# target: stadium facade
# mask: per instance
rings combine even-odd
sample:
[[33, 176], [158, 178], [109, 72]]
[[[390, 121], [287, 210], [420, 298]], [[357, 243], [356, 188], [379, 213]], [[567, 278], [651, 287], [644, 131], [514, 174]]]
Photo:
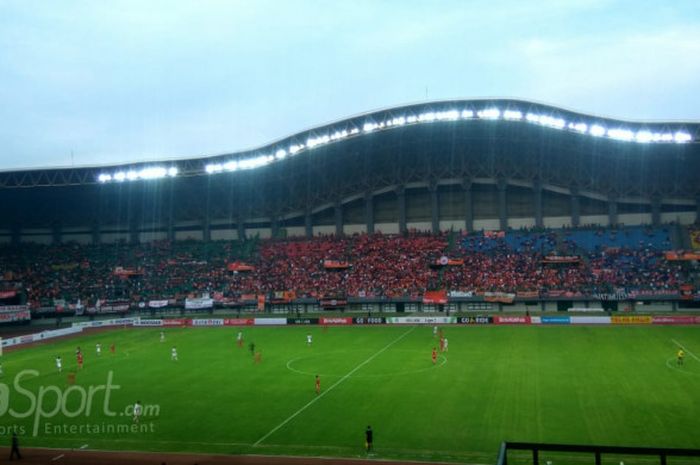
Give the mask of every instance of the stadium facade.
[[110, 166], [0, 172], [0, 201], [4, 207], [0, 229], [0, 243], [39, 242], [111, 243], [116, 241], [143, 242], [161, 239], [223, 240], [255, 235], [262, 237], [371, 232], [397, 233], [409, 230], [500, 230], [525, 227], [575, 227], [589, 224], [628, 225], [700, 222], [700, 123], [690, 122], [632, 122], [588, 115], [528, 101], [495, 99], [430, 102], [375, 111], [301, 132], [250, 151], [177, 161]]

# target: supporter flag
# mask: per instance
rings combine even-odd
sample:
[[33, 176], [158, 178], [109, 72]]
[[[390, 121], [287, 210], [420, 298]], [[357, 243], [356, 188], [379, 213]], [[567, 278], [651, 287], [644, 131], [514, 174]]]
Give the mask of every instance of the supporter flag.
[[426, 291], [423, 297], [423, 304], [446, 304], [448, 301], [447, 294], [447, 290], [436, 290], [434, 291]]
[[257, 296], [257, 307], [258, 311], [264, 311], [265, 307], [265, 303], [266, 299], [265, 300], [265, 295], [261, 294]]
[[698, 230], [694, 230], [690, 231], [690, 236], [692, 248], [695, 250], [700, 250], [700, 229]]
[[504, 238], [505, 238], [505, 231], [484, 231], [484, 237], [491, 239]]
[[339, 270], [346, 269], [350, 267], [350, 265], [347, 261], [329, 260], [324, 260], [323, 265], [325, 269], [334, 270]]
[[247, 272], [254, 271], [255, 268], [252, 266], [243, 262], [237, 261], [233, 261], [235, 262], [228, 263], [227, 268], [228, 271], [233, 272]]

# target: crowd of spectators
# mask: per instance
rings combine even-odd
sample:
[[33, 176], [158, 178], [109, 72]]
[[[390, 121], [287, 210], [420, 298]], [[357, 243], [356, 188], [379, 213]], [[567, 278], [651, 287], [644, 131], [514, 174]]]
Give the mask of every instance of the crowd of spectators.
[[[42, 306], [55, 299], [93, 303], [99, 299], [127, 299], [134, 302], [158, 299], [177, 299], [204, 293], [234, 299], [247, 294], [269, 294], [288, 290], [298, 297], [416, 297], [431, 289], [470, 292], [527, 292], [572, 291], [588, 294], [619, 291], [676, 289], [686, 281], [682, 265], [664, 260], [656, 230], [654, 242], [636, 241], [623, 247], [607, 247], [602, 239], [592, 251], [578, 245], [570, 234], [549, 230], [465, 235], [457, 233], [432, 234], [413, 232], [405, 235], [363, 234], [342, 237], [320, 236], [309, 239], [282, 239], [209, 242], [184, 241], [180, 242], [159, 241], [146, 244], [60, 245], [26, 244], [0, 247], [0, 274], [6, 283], [21, 283], [32, 306]], [[565, 263], [546, 263], [551, 254], [570, 255], [576, 259]], [[251, 271], [238, 271], [227, 266], [233, 262], [251, 265]], [[330, 268], [323, 263], [328, 260], [341, 265]], [[440, 262], [446, 258], [455, 260], [448, 265]]]

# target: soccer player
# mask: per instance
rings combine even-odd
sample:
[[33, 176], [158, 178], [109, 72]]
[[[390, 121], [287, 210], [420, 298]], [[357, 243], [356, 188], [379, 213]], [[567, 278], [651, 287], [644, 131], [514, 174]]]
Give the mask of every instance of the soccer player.
[[681, 349], [679, 349], [677, 355], [677, 363], [679, 366], [684, 364], [683, 363], [685, 355], [684, 351]]
[[372, 450], [373, 438], [373, 432], [371, 426], [368, 425], [366, 430], [365, 433], [365, 443], [367, 452], [369, 452]]
[[110, 347], [110, 352], [113, 354], [115, 354], [116, 349], [115, 344], [116, 343], [112, 343]]
[[436, 337], [437, 335], [438, 328], [439, 327], [435, 326], [433, 328], [433, 336]]
[[62, 372], [62, 361], [60, 356], [57, 356], [55, 360], [56, 366], [59, 373]]
[[178, 357], [177, 350], [175, 346], [173, 346], [171, 350], [171, 360], [174, 361], [178, 361]]
[[437, 356], [437, 351], [435, 347], [434, 347], [432, 351], [432, 363], [435, 364], [436, 364]]
[[251, 342], [249, 345], [249, 349], [251, 353], [251, 355], [255, 356], [255, 346], [254, 342]]
[[165, 342], [165, 336], [164, 331], [161, 331], [160, 334], [160, 341], [161, 343]]
[[96, 352], [97, 356], [100, 356], [101, 354], [101, 345], [102, 344], [98, 343], [96, 345]]
[[80, 351], [79, 353], [78, 351], [77, 358], [78, 369], [82, 370], [83, 366], [83, 355]]
[[309, 334], [307, 336], [307, 346], [311, 346], [312, 344], [312, 336], [313, 335]]
[[239, 331], [237, 335], [237, 344], [239, 348], [242, 348], [243, 346], [243, 336], [242, 331]]
[[320, 379], [319, 375], [316, 375], [315, 378], [315, 390], [317, 395], [320, 394]]
[[255, 351], [254, 359], [254, 363], [257, 364], [261, 363], [261, 352], [259, 349], [256, 353]]
[[443, 336], [441, 335], [439, 340], [439, 344], [440, 352], [444, 352], [444, 348], [445, 340]]
[[445, 336], [443, 339], [443, 350], [444, 352], [448, 352], [448, 340]]
[[139, 423], [139, 420], [142, 413], [142, 407], [140, 401], [136, 401], [136, 402], [133, 407], [133, 422], [135, 423]]

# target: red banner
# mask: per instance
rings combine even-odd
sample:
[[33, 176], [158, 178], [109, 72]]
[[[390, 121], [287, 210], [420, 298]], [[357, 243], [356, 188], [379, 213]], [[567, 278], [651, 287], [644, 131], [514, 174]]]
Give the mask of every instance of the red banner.
[[163, 319], [162, 321], [162, 325], [165, 326], [186, 326], [190, 320], [184, 319]]
[[122, 278], [127, 278], [136, 276], [140, 276], [144, 274], [144, 272], [142, 269], [128, 268], [117, 266], [119, 267], [115, 267], [113, 274]]
[[264, 311], [265, 307], [265, 304], [266, 300], [265, 295], [258, 295], [257, 298], [257, 309], [260, 311]]
[[231, 272], [247, 272], [254, 271], [254, 267], [248, 264], [238, 261], [234, 261], [236, 262], [229, 263], [227, 266], [227, 270]]
[[539, 291], [518, 291], [515, 295], [519, 298], [539, 298]]
[[319, 320], [319, 324], [324, 325], [350, 325], [353, 323], [353, 319], [350, 317], [342, 317], [330, 318], [320, 317]]
[[493, 324], [530, 324], [530, 316], [493, 316]]
[[16, 291], [14, 290], [11, 290], [7, 291], [0, 291], [0, 299], [7, 299], [12, 298], [16, 296]]
[[511, 293], [497, 292], [485, 292], [483, 297], [485, 302], [497, 302], [510, 304], [514, 301], [516, 294]]
[[349, 263], [345, 261], [329, 260], [324, 260], [323, 264], [325, 269], [346, 269], [350, 267]]
[[423, 304], [445, 304], [448, 302], [447, 291], [445, 290], [437, 290], [435, 291], [426, 291], [423, 297]]
[[667, 261], [687, 261], [700, 260], [700, 252], [696, 253], [692, 252], [681, 252], [669, 251], [664, 254]]

